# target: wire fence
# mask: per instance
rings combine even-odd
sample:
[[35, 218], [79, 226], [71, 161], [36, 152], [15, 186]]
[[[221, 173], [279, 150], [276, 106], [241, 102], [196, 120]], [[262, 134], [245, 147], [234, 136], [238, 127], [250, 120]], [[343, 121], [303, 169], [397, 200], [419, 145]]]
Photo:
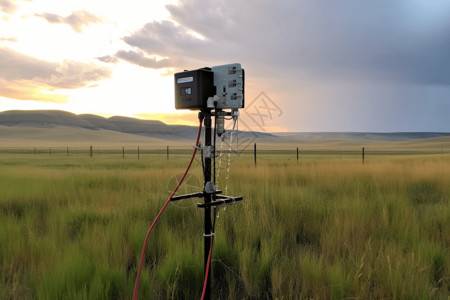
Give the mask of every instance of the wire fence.
[[63, 156], [92, 156], [90, 157], [99, 156], [111, 155], [134, 156], [139, 156], [139, 157], [152, 154], [156, 154], [169, 156], [171, 154], [179, 154], [190, 153], [192, 152], [192, 148], [172, 146], [160, 147], [99, 147], [89, 146], [87, 147], [0, 147], [0, 154], [17, 154]]
[[[271, 157], [286, 156], [298, 160], [307, 157], [327, 156], [340, 157], [360, 157], [364, 159], [371, 156], [388, 155], [412, 155], [435, 154], [450, 154], [450, 145], [431, 148], [412, 147], [402, 148], [403, 147], [396, 148], [391, 146], [384, 149], [381, 147], [357, 147], [353, 146], [339, 147], [334, 148], [329, 146], [322, 149], [317, 146], [310, 146], [285, 148], [265, 146], [260, 148], [255, 142], [254, 147], [250, 147], [240, 150], [217, 149], [216, 152], [231, 153], [238, 155], [253, 155], [255, 159], [258, 157]], [[168, 146], [132, 147], [128, 146], [118, 147], [97, 147], [93, 146], [77, 147], [0, 147], [0, 154], [13, 154], [59, 156], [86, 156], [90, 157], [114, 155], [124, 157], [134, 157], [139, 159], [144, 157], [157, 155], [163, 158], [169, 159], [173, 155], [192, 153], [192, 149], [185, 146], [180, 146], [166, 145]]]

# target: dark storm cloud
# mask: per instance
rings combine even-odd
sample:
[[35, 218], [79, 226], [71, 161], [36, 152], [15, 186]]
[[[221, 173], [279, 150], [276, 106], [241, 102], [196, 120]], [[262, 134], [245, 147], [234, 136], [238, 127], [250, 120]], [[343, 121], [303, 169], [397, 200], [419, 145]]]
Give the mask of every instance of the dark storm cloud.
[[450, 110], [450, 96], [450, 1], [399, 0], [395, 1], [387, 0], [358, 1], [350, 0], [287, 0], [283, 1], [261, 0], [238, 1], [234, 0], [180, 0], [178, 4], [166, 6], [173, 21], [151, 22], [123, 39], [132, 49], [127, 61], [153, 68], [160, 68], [154, 62], [143, 59], [155, 56], [167, 57], [166, 66], [180, 70], [240, 61], [247, 70], [247, 97], [252, 100], [261, 89], [267, 92], [286, 113], [276, 123], [290, 130], [360, 131], [431, 130], [450, 130], [450, 122], [436, 122], [444, 117], [441, 112]]
[[112, 63], [114, 64], [118, 62], [118, 58], [114, 56], [110, 55], [106, 55], [106, 56], [97, 57], [98, 60], [106, 63]]
[[109, 69], [100, 67], [93, 64], [89, 64], [71, 61], [64, 61], [61, 63], [55, 63], [37, 59], [33, 57], [24, 55], [20, 53], [7, 48], [0, 48], [0, 78], [10, 82], [24, 80], [31, 81], [47, 85], [54, 88], [74, 89], [86, 86], [90, 83], [104, 79], [109, 78], [111, 73]]
[[[153, 22], [145, 24], [145, 26], [130, 36], [124, 37], [124, 41], [128, 44], [134, 47], [137, 51], [119, 51], [116, 56], [118, 57], [145, 67], [155, 68], [168, 67], [177, 67], [189, 65], [202, 64], [202, 61], [210, 59], [217, 55], [224, 54], [225, 50], [217, 49], [213, 40], [203, 40], [195, 37], [189, 33], [190, 29], [183, 26], [178, 26], [174, 23], [170, 21], [164, 21], [160, 22]], [[148, 58], [156, 55], [167, 59], [157, 62], [153, 59]], [[205, 51], [201, 49], [208, 49], [212, 51]]]
[[155, 57], [150, 57], [146, 55], [144, 51], [128, 51], [120, 50], [114, 55], [110, 55], [99, 57], [97, 57], [98, 60], [106, 63], [115, 64], [119, 63], [119, 59], [138, 65], [145, 68], [150, 68], [157, 69], [171, 67], [177, 64], [173, 62], [172, 63], [173, 59], [161, 58], [163, 59], [158, 59]]
[[124, 41], [130, 45], [138, 48], [150, 53], [154, 52], [159, 54], [168, 53], [173, 54], [178, 52], [181, 47], [187, 51], [197, 48], [200, 43], [198, 40], [187, 34], [186, 28], [180, 26], [176, 26], [173, 22], [169, 21], [155, 22], [148, 23], [141, 29], [130, 36], [124, 38]]
[[[124, 38], [125, 42], [150, 56], [157, 55], [185, 62], [181, 68], [190, 67], [202, 61], [206, 64], [218, 60], [245, 61], [260, 72], [287, 73], [301, 78], [320, 80], [351, 79], [419, 84], [450, 84], [450, 9], [450, 3], [442, 2], [430, 3], [416, 0], [406, 1], [353, 1], [349, 0], [337, 1], [267, 1], [228, 1], [217, 0], [213, 1], [187, 0], [175, 5], [166, 6], [177, 25], [169, 21], [148, 23], [140, 30]], [[190, 35], [189, 30], [198, 33], [207, 39], [198, 39]]]
[[[217, 57], [224, 58], [229, 57], [229, 52], [233, 48], [231, 44], [223, 45], [212, 39], [203, 39], [195, 34], [196, 32], [185, 26], [180, 26], [171, 21], [155, 22], [148, 23], [142, 28], [129, 36], [122, 38], [125, 42], [136, 49], [136, 51], [120, 51], [115, 55], [118, 57], [145, 67], [156, 68], [183, 68], [198, 67], [198, 65], [206, 66], [210, 62], [215, 60], [217, 62]], [[156, 62], [153, 58], [154, 55], [166, 58], [161, 61]]]
[[74, 11], [70, 16], [64, 17], [52, 13], [36, 14], [35, 16], [43, 18], [48, 22], [54, 24], [66, 24], [70, 25], [75, 32], [81, 33], [85, 27], [91, 24], [104, 23], [104, 21], [99, 17], [89, 12], [84, 10]]
[[143, 67], [150, 68], [156, 68], [154, 69], [161, 68], [169, 67], [172, 65], [168, 59], [164, 59], [158, 60], [155, 58], [147, 57], [144, 53], [140, 52], [130, 51], [118, 51], [116, 54], [117, 57], [121, 59], [138, 65]]

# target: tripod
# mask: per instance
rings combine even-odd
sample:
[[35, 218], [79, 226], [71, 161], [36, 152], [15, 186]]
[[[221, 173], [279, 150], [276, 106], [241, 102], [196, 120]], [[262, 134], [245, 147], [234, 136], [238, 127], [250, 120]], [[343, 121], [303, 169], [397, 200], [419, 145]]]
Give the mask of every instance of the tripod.
[[204, 157], [204, 182], [203, 191], [201, 192], [176, 196], [172, 197], [171, 201], [178, 201], [183, 199], [196, 198], [204, 198], [204, 203], [199, 203], [197, 208], [203, 208], [205, 217], [204, 226], [204, 268], [206, 285], [204, 295], [204, 299], [211, 300], [211, 289], [210, 254], [212, 250], [212, 241], [214, 234], [214, 230], [211, 215], [211, 208], [232, 203], [243, 200], [243, 196], [234, 197], [223, 195], [221, 190], [216, 190], [215, 183], [212, 179], [211, 164], [212, 157], [215, 156], [215, 145], [212, 145], [212, 118], [213, 114], [217, 119], [217, 110], [213, 111], [209, 108], [202, 110], [199, 114], [199, 119], [201, 122], [204, 118], [205, 132], [205, 145], [202, 149], [202, 160]]

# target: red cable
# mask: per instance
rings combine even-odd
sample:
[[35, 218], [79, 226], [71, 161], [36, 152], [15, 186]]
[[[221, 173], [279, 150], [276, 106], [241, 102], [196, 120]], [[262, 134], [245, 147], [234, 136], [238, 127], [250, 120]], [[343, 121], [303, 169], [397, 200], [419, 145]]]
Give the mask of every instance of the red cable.
[[204, 282], [202, 294], [201, 299], [202, 300], [204, 299], [207, 283], [209, 270], [210, 268], [210, 264], [212, 251], [213, 241], [213, 236], [211, 236], [211, 243], [208, 258], [206, 269]]
[[202, 126], [202, 122], [200, 121], [198, 133], [195, 146], [194, 151], [188, 166], [183, 176], [178, 184], [154, 220], [149, 229], [146, 236], [143, 247], [137, 276], [133, 294], [133, 300], [137, 300], [137, 296], [138, 292], [140, 277], [144, 258], [146, 246], [149, 238], [149, 236], [159, 218], [167, 206], [178, 189], [184, 180], [190, 168], [196, 153], [199, 142], [201, 131]]

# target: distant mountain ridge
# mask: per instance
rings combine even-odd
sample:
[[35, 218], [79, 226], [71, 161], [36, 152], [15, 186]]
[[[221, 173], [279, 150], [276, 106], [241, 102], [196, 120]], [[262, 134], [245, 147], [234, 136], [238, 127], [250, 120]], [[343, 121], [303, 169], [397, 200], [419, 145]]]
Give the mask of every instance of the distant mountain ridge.
[[160, 121], [150, 120], [143, 120], [125, 117], [117, 117], [105, 118], [97, 115], [85, 114], [78, 115], [64, 111], [43, 110], [29, 111], [23, 111], [16, 110], [12, 111], [7, 111], [0, 113], [0, 125], [7, 126], [21, 126], [41, 128], [49, 128], [58, 126], [75, 127], [94, 130], [102, 129], [146, 136], [167, 135], [183, 135], [195, 132], [196, 128], [189, 126], [170, 126]]
[[432, 138], [437, 138], [441, 137], [450, 136], [450, 133], [440, 132], [284, 132], [280, 133], [272, 133], [275, 135], [284, 138], [288, 139], [301, 140], [362, 140], [385, 141], [397, 141], [416, 140]]
[[[129, 117], [115, 116], [108, 118], [90, 114], [82, 114], [78, 115], [69, 112], [57, 110], [13, 110], [9, 111], [0, 112], [0, 126], [44, 128], [65, 127], [79, 128], [91, 130], [107, 130], [136, 135], [170, 140], [177, 139], [191, 139], [197, 135], [198, 128], [193, 126], [177, 125], [168, 125], [160, 121], [154, 120], [143, 120]], [[271, 134], [265, 133], [253, 132], [251, 137], [272, 137]], [[239, 136], [244, 136], [249, 133], [242, 132]]]
[[[104, 130], [140, 136], [156, 138], [167, 140], [182, 140], [191, 139], [196, 136], [197, 131], [197, 127], [180, 125], [168, 125], [160, 121], [154, 120], [144, 120], [127, 117], [115, 116], [108, 118], [90, 114], [83, 114], [77, 115], [69, 112], [57, 110], [13, 110], [9, 111], [0, 112], [0, 126], [5, 126], [19, 128], [35, 128], [44, 130], [48, 128], [66, 127], [73, 128], [78, 128], [86, 130]], [[396, 141], [417, 140], [450, 136], [450, 133], [436, 132], [401, 132], [385, 133], [363, 132], [286, 132], [274, 133], [252, 132], [243, 131], [239, 132], [239, 137], [248, 137], [251, 139], [269, 139], [273, 142], [327, 140], [362, 140], [385, 141]]]

